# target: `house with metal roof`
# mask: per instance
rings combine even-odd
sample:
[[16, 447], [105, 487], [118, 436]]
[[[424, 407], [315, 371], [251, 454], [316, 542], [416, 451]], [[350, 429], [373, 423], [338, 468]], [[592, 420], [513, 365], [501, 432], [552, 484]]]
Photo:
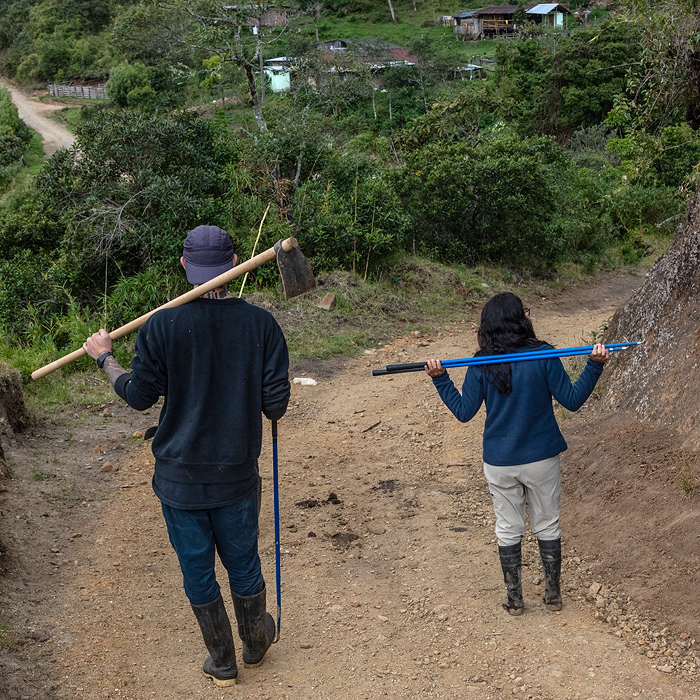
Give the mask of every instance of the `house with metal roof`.
[[[499, 5], [497, 6], [491, 6], [477, 10], [476, 12], [481, 24], [481, 31], [479, 35], [482, 38], [492, 38], [498, 36], [514, 36], [517, 26], [514, 17], [519, 5]], [[525, 11], [536, 6], [533, 4], [524, 6]]]
[[480, 31], [480, 22], [477, 14], [477, 10], [468, 10], [452, 16], [453, 22], [453, 31], [457, 36], [458, 39], [461, 35], [465, 40], [468, 36], [476, 37]]
[[404, 65], [414, 65], [417, 59], [415, 56], [410, 55], [406, 49], [388, 41], [374, 38], [364, 38], [360, 39], [337, 39], [325, 41], [314, 44], [314, 47], [320, 49], [328, 61], [335, 55], [348, 53], [361, 62], [369, 64], [373, 70]]
[[[457, 37], [492, 38], [496, 36], [514, 36], [518, 25], [514, 17], [519, 5], [496, 5], [474, 10], [467, 10], [453, 15], [454, 26], [453, 30]], [[553, 27], [563, 27], [565, 16], [571, 14], [564, 5], [557, 3], [533, 4], [523, 6], [529, 21], [539, 24], [546, 24]]]
[[529, 19], [538, 24], [544, 24], [556, 28], [563, 28], [565, 24], [565, 17], [571, 14], [569, 10], [564, 5], [556, 3], [539, 4], [525, 11]]

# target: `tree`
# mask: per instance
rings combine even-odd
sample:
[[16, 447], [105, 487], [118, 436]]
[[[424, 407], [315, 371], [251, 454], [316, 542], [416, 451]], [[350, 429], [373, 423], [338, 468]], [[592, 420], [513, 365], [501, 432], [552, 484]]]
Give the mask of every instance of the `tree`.
[[144, 103], [147, 98], [153, 99], [155, 92], [151, 86], [148, 78], [146, 66], [142, 63], [137, 62], [133, 64], [122, 63], [114, 67], [111, 72], [110, 77], [105, 86], [106, 91], [111, 100], [120, 107], [137, 107]]
[[318, 24], [323, 12], [323, 2], [320, 0], [297, 0], [297, 3], [302, 13], [306, 15], [310, 15], [312, 18], [314, 23], [315, 29], [316, 42], [319, 42], [319, 37]]
[[[256, 122], [260, 131], [265, 131], [267, 127], [261, 108], [264, 97], [264, 80], [263, 59], [265, 46], [279, 40], [285, 33], [291, 17], [295, 16], [292, 10], [286, 12], [286, 19], [277, 26], [265, 26], [276, 23], [269, 20], [277, 5], [262, 2], [247, 4], [224, 6], [217, 0], [154, 0], [163, 11], [167, 31], [175, 41], [196, 51], [218, 56], [222, 62], [232, 62], [243, 69]], [[260, 77], [261, 94], [258, 91], [255, 75], [257, 71]]]
[[642, 48], [642, 71], [630, 73], [629, 88], [635, 123], [642, 127], [660, 128], [681, 118], [686, 120], [694, 129], [700, 127], [700, 6], [697, 0], [664, 0], [660, 2], [649, 0], [626, 0], [628, 15], [641, 28]]
[[106, 257], [115, 267], [112, 273], [127, 275], [144, 270], [147, 266], [177, 259], [183, 232], [205, 220], [225, 227], [228, 218], [226, 196], [230, 188], [225, 168], [234, 159], [233, 146], [214, 123], [188, 111], [165, 116], [147, 115], [129, 110], [98, 110], [77, 130], [76, 145], [70, 150], [63, 149], [51, 158], [37, 179], [39, 195], [67, 231], [61, 245], [66, 269], [70, 271], [75, 289], [95, 287], [100, 276], [103, 281]]

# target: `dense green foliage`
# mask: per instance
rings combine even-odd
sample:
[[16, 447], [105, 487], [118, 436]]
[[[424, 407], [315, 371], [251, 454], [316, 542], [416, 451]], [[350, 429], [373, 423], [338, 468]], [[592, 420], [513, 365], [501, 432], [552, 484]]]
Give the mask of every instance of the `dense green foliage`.
[[0, 192], [6, 187], [21, 161], [31, 139], [31, 133], [19, 117], [17, 109], [12, 101], [10, 91], [0, 85]]
[[[74, 149], [57, 152], [27, 189], [7, 198], [0, 212], [0, 326], [10, 340], [52, 350], [75, 342], [94, 315], [110, 328], [119, 325], [183, 290], [186, 283], [177, 263], [185, 233], [200, 222], [227, 228], [242, 259], [251, 255], [261, 220], [266, 215], [257, 251], [288, 235], [297, 235], [317, 271], [346, 270], [368, 279], [400, 254], [418, 255], [454, 265], [489, 264], [546, 275], [565, 262], [593, 271], [603, 261], [638, 262], [653, 236], [668, 234], [670, 226], [657, 226], [679, 214], [699, 172], [700, 138], [681, 112], [647, 130], [625, 91], [647, 59], [638, 26], [618, 17], [606, 23], [565, 32], [526, 26], [520, 39], [495, 42], [495, 68], [470, 81], [460, 69], [477, 50], [466, 42], [442, 42], [426, 34], [407, 43], [414, 64], [382, 69], [365, 62], [369, 44], [329, 57], [312, 47], [313, 23], [293, 22], [278, 44], [262, 45], [241, 16], [196, 23], [191, 13], [223, 9], [212, 0], [136, 0], [118, 5], [90, 0], [18, 0], [0, 10], [0, 68], [26, 82], [78, 75], [109, 75], [108, 90], [112, 106], [85, 109]], [[295, 55], [292, 92], [262, 96], [256, 50], [269, 57], [272, 48]], [[21, 158], [29, 133], [0, 91], [0, 140], [9, 166]], [[387, 8], [357, 0], [324, 2], [322, 23], [359, 21], [364, 11], [385, 19]], [[260, 269], [248, 284], [266, 285], [278, 279], [274, 269]], [[310, 13], [317, 3], [303, 3]]]
[[[105, 48], [103, 36], [117, 7], [117, 3], [106, 0], [17, 0], [0, 4], [0, 71], [23, 82], [58, 80], [74, 76], [89, 77], [104, 75]], [[119, 5], [129, 4], [122, 0]]]
[[629, 67], [641, 59], [640, 34], [634, 25], [625, 23], [611, 23], [599, 28], [582, 29], [574, 33], [568, 40], [562, 34], [544, 30], [539, 37], [517, 42], [501, 42], [496, 45], [497, 67], [495, 82], [499, 92], [513, 101], [512, 115], [518, 122], [521, 129], [530, 133], [569, 134], [578, 129], [591, 126], [602, 122], [613, 106], [615, 97], [625, 91]]

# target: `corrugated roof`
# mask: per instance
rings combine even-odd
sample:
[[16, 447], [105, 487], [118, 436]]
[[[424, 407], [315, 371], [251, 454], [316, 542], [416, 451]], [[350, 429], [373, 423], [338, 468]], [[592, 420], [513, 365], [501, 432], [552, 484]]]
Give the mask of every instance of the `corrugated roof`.
[[472, 17], [476, 15], [478, 11], [479, 10], [468, 10], [452, 16], [454, 18], [459, 18], [459, 19]]
[[539, 4], [533, 7], [532, 9], [526, 10], [526, 14], [533, 14], [544, 15], [557, 10], [561, 12], [568, 12], [567, 8], [557, 3], [552, 4]]
[[479, 16], [487, 15], [500, 14], [514, 14], [517, 9], [518, 9], [518, 5], [500, 5], [498, 6], [490, 6], [480, 9], [476, 11]]

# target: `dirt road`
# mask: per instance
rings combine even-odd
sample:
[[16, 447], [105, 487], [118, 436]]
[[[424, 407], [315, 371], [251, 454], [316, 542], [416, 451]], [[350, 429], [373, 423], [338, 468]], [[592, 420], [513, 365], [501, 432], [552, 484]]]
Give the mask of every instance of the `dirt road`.
[[[435, 329], [430, 337], [411, 335], [354, 360], [299, 365], [292, 376], [313, 376], [318, 386], [293, 385], [290, 412], [280, 423], [282, 555], [282, 637], [260, 669], [242, 669], [235, 689], [215, 689], [199, 672], [206, 653], [182, 589], [178, 567], [151, 487], [152, 461], [148, 446], [131, 435], [157, 422], [157, 410], [144, 415], [116, 404], [63, 412], [33, 435], [4, 445], [16, 475], [0, 505], [4, 530], [11, 533], [1, 600], [15, 629], [16, 654], [1, 656], [8, 698], [170, 700], [275, 699], [439, 698], [457, 700], [606, 700], [700, 698], [700, 687], [693, 655], [675, 668], [638, 652], [636, 639], [601, 621], [596, 604], [587, 599], [596, 552], [572, 551], [566, 537], [577, 525], [567, 522], [564, 533], [564, 609], [554, 615], [541, 605], [542, 582], [534, 540], [525, 541], [525, 615], [514, 619], [501, 610], [502, 583], [493, 531], [493, 511], [481, 471], [480, 445], [483, 414], [467, 425], [458, 424], [445, 409], [426, 377], [416, 374], [372, 379], [370, 369], [387, 363], [466, 355], [475, 349], [474, 320], [467, 315], [460, 323]], [[573, 345], [588, 339], [641, 282], [640, 277], [616, 275], [550, 298], [528, 299], [537, 334], [559, 345]], [[274, 549], [269, 431], [260, 464], [265, 481], [260, 551], [268, 585], [268, 609], [275, 610]], [[613, 605], [634, 614], [622, 589]], [[565, 434], [582, 419], [562, 420]], [[594, 581], [604, 594], [607, 581]]]
[[31, 128], [43, 135], [43, 148], [45, 156], [49, 156], [62, 147], [70, 147], [74, 141], [73, 135], [66, 128], [48, 118], [50, 113], [62, 109], [61, 105], [46, 104], [26, 94], [7, 81], [0, 79], [0, 83], [11, 91], [13, 101], [17, 108], [21, 119]]

